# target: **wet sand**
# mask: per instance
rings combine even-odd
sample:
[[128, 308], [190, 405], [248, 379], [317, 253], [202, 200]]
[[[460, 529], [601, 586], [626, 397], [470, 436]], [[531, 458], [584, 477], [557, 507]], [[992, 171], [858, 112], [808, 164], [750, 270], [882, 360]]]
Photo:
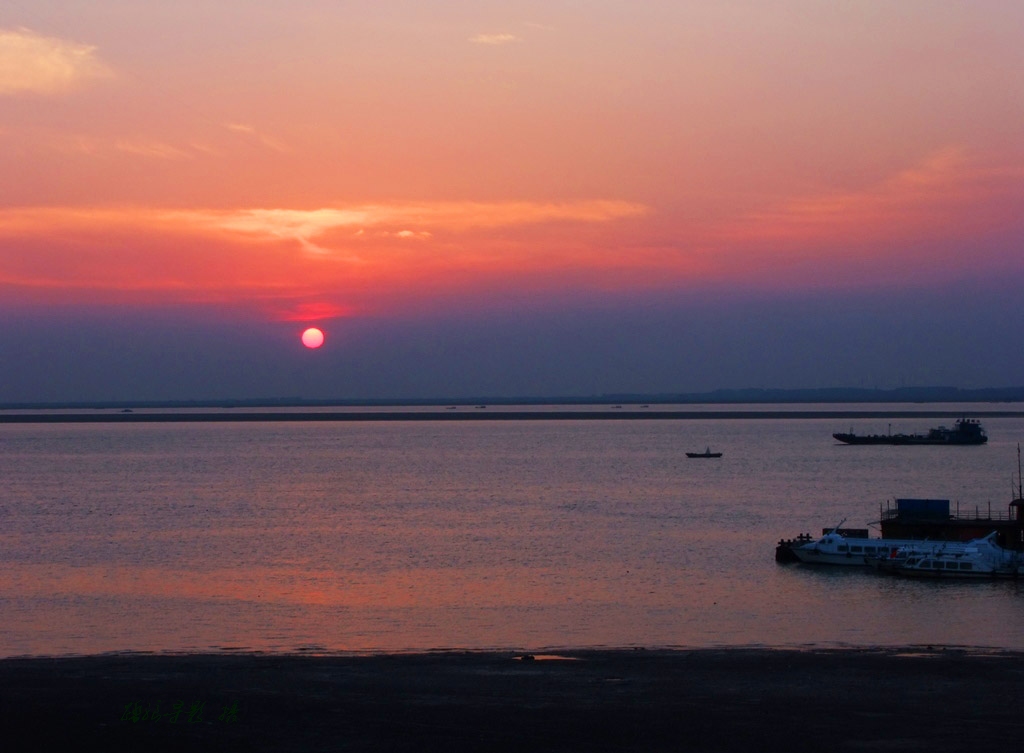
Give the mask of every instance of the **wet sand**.
[[286, 751], [772, 751], [960, 751], [972, 749], [1018, 749], [1024, 740], [1024, 654], [924, 647], [903, 649], [785, 650], [741, 649], [572, 651], [525, 660], [516, 654], [443, 652], [413, 655], [349, 656], [197, 655], [113, 655], [73, 658], [14, 658], [0, 661], [0, 732], [5, 750]]

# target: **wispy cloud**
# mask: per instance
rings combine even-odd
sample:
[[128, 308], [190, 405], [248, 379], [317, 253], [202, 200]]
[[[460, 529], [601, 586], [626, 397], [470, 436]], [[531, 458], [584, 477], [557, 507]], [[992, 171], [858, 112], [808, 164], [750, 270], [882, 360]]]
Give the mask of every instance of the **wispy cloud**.
[[[581, 260], [581, 245], [552, 227], [558, 239], [554, 246], [536, 242], [535, 226], [547, 223], [605, 223], [646, 213], [645, 206], [616, 200], [559, 203], [500, 202], [387, 203], [311, 209], [176, 210], [151, 207], [23, 207], [0, 209], [0, 288], [42, 298], [65, 290], [64, 300], [97, 300], [250, 301], [277, 317], [291, 316], [301, 302], [329, 301], [335, 316], [354, 307], [364, 310], [445, 288], [473, 287], [473, 280], [502, 281], [541, 274], [538, 268], [590, 268], [590, 259]], [[304, 319], [313, 315], [307, 311], [293, 314]]]
[[363, 209], [335, 209], [325, 208], [314, 210], [267, 209], [253, 209], [224, 212], [188, 211], [171, 213], [173, 217], [179, 218], [186, 226], [226, 231], [265, 240], [290, 240], [296, 242], [306, 251], [325, 254], [331, 250], [315, 243], [315, 239], [327, 232], [341, 228], [356, 227], [372, 224], [370, 215]]
[[112, 77], [113, 71], [97, 57], [95, 47], [52, 37], [43, 36], [27, 29], [0, 29], [0, 95], [24, 93], [57, 94], [74, 88], [91, 80]]
[[877, 183], [858, 191], [797, 197], [775, 207], [750, 214], [735, 230], [735, 234], [761, 238], [808, 238], [840, 235], [847, 238], [880, 232], [888, 234], [927, 224], [937, 228], [957, 214], [949, 211], [975, 199], [987, 190], [985, 185], [1000, 176], [972, 165], [964, 149], [948, 147], [930, 154], [919, 163], [904, 169]]
[[192, 153], [163, 142], [155, 141], [131, 140], [133, 141], [118, 141], [115, 145], [116, 150], [130, 154], [158, 159], [171, 160], [190, 159], [194, 157]]
[[[93, 155], [105, 157], [113, 153], [125, 154], [148, 159], [175, 160], [193, 160], [203, 158], [224, 158], [238, 153], [240, 142], [247, 145], [255, 142], [275, 151], [284, 153], [290, 151], [286, 145], [251, 131], [242, 131], [241, 127], [233, 127], [232, 131], [252, 134], [241, 142], [219, 128], [202, 139], [183, 140], [174, 142], [144, 134], [126, 135], [119, 137], [101, 137], [91, 134], [54, 131], [33, 132], [31, 136], [35, 143], [44, 148], [64, 154]], [[19, 133], [26, 136], [30, 133], [26, 128]], [[0, 136], [5, 134], [0, 128]]]
[[321, 300], [313, 302], [302, 302], [290, 304], [286, 301], [280, 304], [268, 306], [273, 319], [280, 321], [309, 322], [340, 318], [350, 316], [356, 311], [353, 306]]
[[261, 132], [255, 127], [249, 124], [235, 123], [224, 123], [223, 126], [230, 131], [240, 134], [272, 150], [284, 153], [292, 150], [284, 143]]
[[57, 232], [74, 228], [118, 230], [128, 227], [146, 227], [161, 232], [233, 235], [257, 241], [292, 241], [308, 251], [325, 252], [330, 250], [319, 244], [320, 239], [339, 231], [348, 231], [353, 239], [371, 229], [379, 237], [393, 236], [402, 239], [428, 240], [440, 233], [457, 233], [556, 222], [600, 223], [644, 215], [650, 210], [641, 204], [611, 199], [558, 203], [516, 202], [441, 202], [374, 204], [306, 210], [267, 208], [228, 210], [169, 210], [154, 208], [25, 208], [0, 210], [0, 236]]
[[351, 230], [354, 236], [367, 229], [376, 229], [383, 235], [390, 234], [403, 239], [429, 239], [437, 232], [460, 232], [553, 222], [604, 222], [645, 214], [648, 210], [645, 206], [631, 202], [598, 200], [566, 203], [505, 202], [454, 202], [358, 205], [345, 208], [323, 208], [312, 210], [278, 209], [251, 209], [217, 212], [199, 210], [173, 213], [174, 221], [195, 227], [234, 232], [268, 240], [292, 239], [308, 251], [328, 252], [317, 240], [338, 230]]
[[496, 46], [519, 42], [522, 41], [520, 37], [509, 33], [496, 33], [490, 34], [486, 33], [482, 33], [471, 37], [468, 41], [476, 44], [480, 44]]

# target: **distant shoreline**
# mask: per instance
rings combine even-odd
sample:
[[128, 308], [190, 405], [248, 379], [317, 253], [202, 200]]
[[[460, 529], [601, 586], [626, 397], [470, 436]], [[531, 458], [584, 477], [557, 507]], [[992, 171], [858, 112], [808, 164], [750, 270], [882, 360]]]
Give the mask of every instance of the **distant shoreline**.
[[698, 405], [719, 405], [723, 406], [762, 405], [796, 406], [813, 405], [915, 404], [919, 405], [1024, 403], [1024, 386], [992, 388], [963, 388], [943, 386], [919, 386], [890, 389], [836, 388], [790, 389], [720, 389], [703, 392], [655, 393], [606, 393], [586, 395], [532, 395], [509, 396], [487, 395], [436, 396], [423, 398], [394, 397], [384, 398], [310, 398], [290, 396], [236, 398], [230, 397], [191, 399], [139, 399], [20, 401], [7, 400], [0, 402], [0, 411], [54, 411], [132, 409], [165, 410], [200, 409], [221, 410], [244, 409], [347, 409], [456, 407], [466, 409], [481, 405], [493, 408], [529, 408], [533, 406], [592, 406], [596, 408], [621, 404], [629, 408]]
[[[172, 412], [10, 413], [0, 412], [0, 424], [110, 423], [277, 422], [354, 422], [499, 421], [680, 420], [764, 419], [769, 420], [808, 419], [947, 419], [960, 417], [962, 411], [938, 410], [907, 411], [865, 410], [761, 410], [712, 410], [706, 411], [613, 409], [579, 410], [449, 410], [440, 407], [435, 411], [262, 411], [224, 410], [205, 412]], [[970, 411], [970, 418], [1024, 418], [1024, 410]]]

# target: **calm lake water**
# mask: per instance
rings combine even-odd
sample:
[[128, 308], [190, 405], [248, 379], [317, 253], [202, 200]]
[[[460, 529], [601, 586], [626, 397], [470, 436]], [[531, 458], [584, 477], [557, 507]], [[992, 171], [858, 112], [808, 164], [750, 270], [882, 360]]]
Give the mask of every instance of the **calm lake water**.
[[[692, 419], [688, 420], [110, 424], [0, 424], [0, 655], [239, 649], [289, 652], [505, 648], [766, 645], [770, 646], [950, 644], [1024, 649], [1024, 582], [937, 583], [774, 563], [776, 540], [836, 524], [863, 527], [879, 518], [879, 505], [898, 497], [948, 498], [963, 508], [1005, 511], [1012, 494], [1024, 418], [984, 418], [991, 442], [983, 447], [848, 447], [832, 440], [833, 431], [922, 431], [951, 419]], [[721, 460], [687, 460], [685, 450], [723, 450]]]

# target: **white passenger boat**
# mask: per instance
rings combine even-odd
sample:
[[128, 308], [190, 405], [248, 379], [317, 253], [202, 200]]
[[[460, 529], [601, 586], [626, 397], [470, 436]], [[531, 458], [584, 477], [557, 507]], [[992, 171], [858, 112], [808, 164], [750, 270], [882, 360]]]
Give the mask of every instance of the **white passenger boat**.
[[880, 557], [870, 563], [882, 571], [910, 577], [973, 579], [1014, 578], [1024, 576], [1024, 554], [999, 546], [995, 540], [998, 533], [994, 531], [987, 536], [970, 541], [956, 548], [923, 549], [914, 544], [904, 547], [888, 558]]
[[887, 539], [845, 535], [841, 531], [841, 524], [827, 532], [819, 539], [794, 543], [788, 548], [794, 558], [802, 563], [844, 566], [856, 566], [865, 567], [876, 564], [877, 560], [895, 558], [901, 550], [925, 553], [935, 551], [963, 551], [967, 544], [963, 542], [957, 542], [899, 539]]

